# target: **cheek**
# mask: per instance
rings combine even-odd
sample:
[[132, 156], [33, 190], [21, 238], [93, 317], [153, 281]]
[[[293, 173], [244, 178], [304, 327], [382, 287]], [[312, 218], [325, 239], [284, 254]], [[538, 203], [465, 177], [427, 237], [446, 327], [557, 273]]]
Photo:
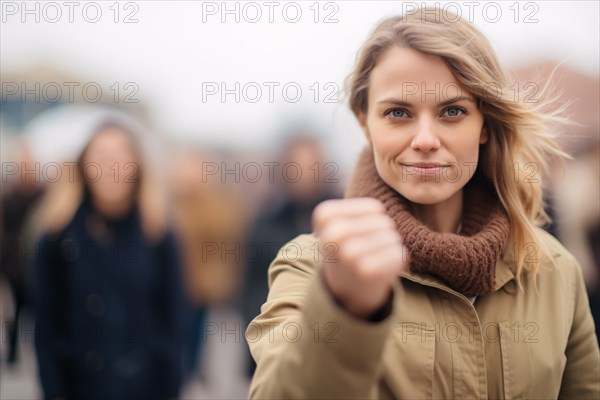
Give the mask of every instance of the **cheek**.
[[479, 156], [480, 145], [477, 137], [476, 139], [464, 140], [451, 143], [450, 144], [451, 151], [455, 156], [459, 160], [467, 162], [474, 162], [478, 160]]
[[479, 145], [476, 141], [475, 143], [466, 143], [461, 146], [453, 143], [454, 151], [451, 150], [458, 160], [459, 159], [471, 161], [478, 159]]
[[477, 161], [480, 147], [480, 141], [482, 125], [474, 122], [458, 129], [452, 133], [452, 139], [447, 141], [446, 145], [451, 153], [455, 155], [455, 158], [470, 161]]
[[[454, 146], [455, 167], [452, 172], [452, 177], [456, 173], [460, 174], [460, 179], [457, 181], [465, 182], [471, 179], [480, 163], [479, 146], [478, 142], [466, 144], [461, 148]], [[457, 167], [460, 171], [455, 171]]]
[[382, 122], [370, 124], [369, 129], [372, 145], [377, 155], [388, 157], [396, 157], [410, 145], [410, 141], [409, 137], [401, 132], [398, 127], [393, 127]]
[[396, 160], [403, 150], [397, 148], [397, 143], [390, 143], [390, 145], [385, 145], [385, 143], [374, 143], [373, 146], [374, 160], [375, 166], [379, 176], [389, 185], [398, 189], [395, 185], [402, 174], [402, 169]]
[[386, 138], [386, 140], [373, 140], [373, 149], [376, 166], [381, 175], [387, 175], [394, 174], [397, 167], [397, 160], [399, 156], [403, 151], [403, 145], [397, 140], [390, 140]]

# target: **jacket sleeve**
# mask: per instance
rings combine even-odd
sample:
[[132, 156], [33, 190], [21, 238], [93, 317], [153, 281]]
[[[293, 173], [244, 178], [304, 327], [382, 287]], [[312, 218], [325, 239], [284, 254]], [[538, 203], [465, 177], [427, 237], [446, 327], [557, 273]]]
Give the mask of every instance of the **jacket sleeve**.
[[269, 292], [267, 300], [261, 308], [261, 312], [246, 329], [245, 336], [257, 366], [250, 388], [250, 399], [288, 398], [301, 399], [335, 398], [356, 399], [375, 398], [381, 373], [381, 360], [385, 344], [397, 314], [403, 292], [400, 283], [394, 286], [391, 311], [387, 317], [378, 322], [372, 322], [354, 317], [338, 305], [326, 288], [321, 272], [316, 267], [316, 238], [311, 235], [300, 235], [282, 247], [269, 268]]
[[598, 343], [585, 285], [581, 269], [575, 258], [571, 256], [573, 261], [571, 265], [574, 269], [574, 315], [566, 349], [566, 365], [562, 380], [559, 398], [564, 399], [600, 399], [600, 359]]
[[66, 316], [68, 312], [67, 305], [66, 275], [64, 271], [65, 265], [61, 256], [59, 239], [45, 234], [38, 242], [34, 260], [33, 283], [33, 301], [36, 321], [35, 328], [35, 344], [40, 382], [46, 399], [66, 397], [68, 393], [68, 368], [71, 358], [69, 354], [68, 327]]

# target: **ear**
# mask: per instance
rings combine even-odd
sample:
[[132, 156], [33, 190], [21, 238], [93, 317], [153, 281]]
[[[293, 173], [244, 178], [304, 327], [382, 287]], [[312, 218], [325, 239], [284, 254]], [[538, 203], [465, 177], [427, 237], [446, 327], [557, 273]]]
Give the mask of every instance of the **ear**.
[[488, 133], [487, 124], [484, 122], [480, 135], [480, 139], [479, 142], [480, 144], [484, 144], [488, 142], [489, 137]]
[[367, 118], [365, 113], [361, 111], [357, 114], [357, 119], [362, 130], [369, 144], [371, 144], [371, 137], [367, 124]]

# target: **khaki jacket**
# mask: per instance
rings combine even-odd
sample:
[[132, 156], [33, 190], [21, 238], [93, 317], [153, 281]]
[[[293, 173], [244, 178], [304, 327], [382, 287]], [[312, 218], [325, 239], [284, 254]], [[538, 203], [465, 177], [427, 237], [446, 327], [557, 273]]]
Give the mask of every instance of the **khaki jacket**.
[[269, 268], [269, 295], [259, 314], [246, 329], [245, 335], [257, 367], [250, 389], [251, 399], [403, 399], [448, 398], [461, 399], [532, 399], [600, 399], [600, 360], [598, 344], [580, 267], [574, 257], [552, 236], [544, 232], [540, 236], [552, 247], [557, 266], [546, 259], [537, 276], [538, 295], [528, 278], [522, 279], [524, 292], [518, 289], [513, 271], [514, 257], [505, 254], [497, 264], [495, 290], [491, 293], [477, 298], [474, 304], [433, 276], [406, 272], [395, 286], [392, 313], [381, 322], [371, 322], [354, 317], [338, 306], [325, 287], [318, 265], [317, 238], [311, 234], [300, 235], [282, 247]]

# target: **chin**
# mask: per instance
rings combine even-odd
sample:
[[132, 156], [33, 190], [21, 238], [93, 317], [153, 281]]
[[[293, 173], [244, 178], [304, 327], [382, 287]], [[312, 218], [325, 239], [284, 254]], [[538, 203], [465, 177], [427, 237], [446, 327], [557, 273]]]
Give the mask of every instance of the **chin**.
[[397, 192], [411, 202], [416, 204], [431, 205], [442, 203], [451, 198], [457, 191], [441, 190], [443, 188], [427, 188], [423, 187], [417, 188], [407, 188], [405, 187], [400, 190], [396, 189]]

